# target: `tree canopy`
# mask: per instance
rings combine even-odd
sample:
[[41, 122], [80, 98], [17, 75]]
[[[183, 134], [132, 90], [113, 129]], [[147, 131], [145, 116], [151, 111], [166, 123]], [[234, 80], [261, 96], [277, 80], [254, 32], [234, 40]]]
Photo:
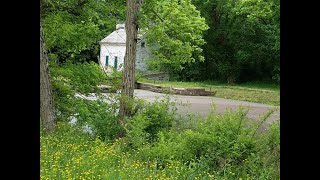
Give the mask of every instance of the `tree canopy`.
[[[179, 80], [210, 80], [227, 81], [231, 83], [253, 81], [280, 81], [280, 0], [164, 0], [160, 1], [152, 0], [144, 0], [138, 15], [140, 34], [144, 35], [152, 51], [152, 57], [148, 62], [150, 69], [170, 72], [172, 77]], [[99, 41], [114, 30], [117, 23], [125, 22], [126, 0], [60, 0], [54, 1], [42, 0], [41, 7], [41, 19], [45, 35], [46, 44], [49, 55], [49, 59], [64, 63], [67, 59], [75, 62], [96, 61], [99, 54]]]
[[124, 21], [125, 17], [125, 0], [57, 0], [50, 3], [44, 3], [42, 9], [46, 9], [42, 14], [41, 19], [46, 37], [46, 43], [49, 53], [51, 59], [56, 59], [60, 62], [64, 62], [67, 60], [71, 60], [76, 62], [93, 61], [97, 61], [97, 56], [99, 53], [99, 41], [114, 30], [117, 21]]
[[198, 72], [193, 72], [196, 78], [203, 80], [220, 80], [233, 82], [237, 81], [272, 80], [280, 81], [280, 0], [274, 0], [210, 0], [206, 1], [198, 0], [193, 0], [194, 5], [201, 11], [201, 15], [206, 18], [206, 22], [211, 28], [205, 33], [204, 38], [207, 42], [204, 46], [204, 56], [206, 60], [186, 69], [191, 71], [197, 68]]
[[179, 71], [183, 69], [183, 65], [197, 61], [203, 61], [204, 59], [201, 53], [202, 49], [201, 47], [205, 42], [202, 35], [204, 31], [208, 29], [208, 27], [205, 22], [205, 19], [201, 17], [199, 12], [194, 5], [192, 5], [190, 0], [164, 0], [162, 1], [152, 1], [150, 2], [146, 1], [142, 8], [139, 24], [140, 24], [141, 28], [145, 30], [145, 36], [148, 42], [151, 46], [153, 57], [149, 62], [151, 67], [174, 72]]

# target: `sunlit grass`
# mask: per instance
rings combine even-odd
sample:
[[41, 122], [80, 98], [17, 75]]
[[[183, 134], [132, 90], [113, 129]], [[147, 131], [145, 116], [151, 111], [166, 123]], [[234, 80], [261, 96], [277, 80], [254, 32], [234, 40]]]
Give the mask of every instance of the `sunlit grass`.
[[160, 168], [155, 162], [142, 162], [138, 160], [132, 155], [121, 151], [120, 147], [121, 139], [112, 144], [107, 144], [98, 139], [94, 139], [82, 133], [80, 129], [75, 129], [64, 123], [59, 123], [57, 131], [50, 135], [45, 135], [41, 131], [40, 144], [40, 179], [73, 179], [77, 180], [92, 179], [147, 179], [184, 179], [188, 177], [193, 177], [193, 179], [201, 179], [199, 178], [210, 179], [213, 175], [204, 171], [191, 170], [186, 166], [178, 161], [174, 161], [164, 169]]
[[229, 99], [245, 101], [251, 102], [262, 103], [276, 106], [280, 106], [280, 85], [276, 84], [268, 83], [254, 82], [242, 84], [232, 85], [211, 81], [201, 82], [189, 82], [167, 81], [157, 81], [144, 79], [140, 79], [139, 82], [151, 83], [168, 87], [175, 87], [196, 88], [194, 87], [200, 88], [204, 88], [209, 91], [216, 91], [215, 97], [219, 97]]

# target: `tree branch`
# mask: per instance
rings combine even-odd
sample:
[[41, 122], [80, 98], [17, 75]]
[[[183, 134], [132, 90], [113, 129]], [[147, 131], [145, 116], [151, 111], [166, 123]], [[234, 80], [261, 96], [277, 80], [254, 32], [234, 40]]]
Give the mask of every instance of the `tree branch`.
[[154, 10], [151, 11], [163, 22], [164, 22], [164, 19], [160, 17], [160, 15]]

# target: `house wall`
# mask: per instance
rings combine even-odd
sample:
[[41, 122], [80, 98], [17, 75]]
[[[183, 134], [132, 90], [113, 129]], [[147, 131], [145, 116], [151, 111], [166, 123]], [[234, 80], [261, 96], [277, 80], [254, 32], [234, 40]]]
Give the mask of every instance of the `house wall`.
[[[124, 58], [126, 49], [126, 45], [124, 44], [110, 44], [102, 43], [100, 46], [100, 61], [103, 66], [107, 65], [106, 64], [106, 56], [109, 56], [109, 60], [108, 65], [114, 67], [114, 63], [115, 57], [116, 55], [118, 58], [118, 71], [123, 69]], [[112, 68], [108, 68], [107, 71], [108, 72], [112, 72]], [[119, 68], [120, 67], [122, 68]]]
[[[103, 66], [105, 66], [106, 62], [106, 58], [107, 54], [109, 56], [109, 60], [108, 65], [114, 67], [114, 60], [116, 55], [118, 58], [118, 71], [123, 69], [124, 58], [126, 49], [126, 45], [124, 44], [115, 44], [101, 43], [100, 46], [100, 61]], [[136, 63], [136, 69], [143, 71], [147, 71], [145, 60], [149, 58], [151, 55], [149, 48], [148, 48], [146, 42], [144, 47], [141, 47], [141, 41], [137, 44]], [[108, 68], [106, 72], [112, 72], [112, 68]], [[120, 64], [122, 64], [120, 69]]]
[[[146, 42], [144, 41], [138, 41], [137, 47], [136, 60], [136, 69], [143, 71], [147, 71], [147, 67], [145, 61], [146, 59], [150, 58], [151, 54], [151, 53], [148, 47]], [[144, 47], [141, 46], [141, 42], [145, 42], [145, 43]]]

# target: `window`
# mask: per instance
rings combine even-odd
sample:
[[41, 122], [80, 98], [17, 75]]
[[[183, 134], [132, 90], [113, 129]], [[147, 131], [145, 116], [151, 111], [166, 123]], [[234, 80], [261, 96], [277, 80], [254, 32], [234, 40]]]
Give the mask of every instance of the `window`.
[[109, 56], [106, 56], [106, 62], [105, 66], [108, 66], [108, 62]]
[[118, 65], [118, 58], [119, 57], [115, 56], [114, 63], [114, 68], [117, 69]]
[[141, 42], [141, 47], [145, 47], [145, 42]]

